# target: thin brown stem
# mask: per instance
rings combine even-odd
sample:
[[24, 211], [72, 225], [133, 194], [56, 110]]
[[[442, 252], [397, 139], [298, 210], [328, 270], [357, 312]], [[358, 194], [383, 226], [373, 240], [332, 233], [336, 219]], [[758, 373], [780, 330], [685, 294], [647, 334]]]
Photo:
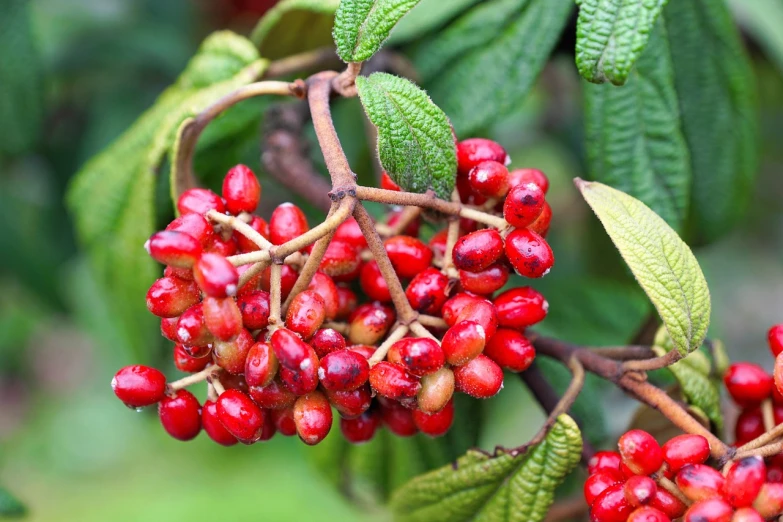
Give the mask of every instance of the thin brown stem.
[[766, 445], [783, 436], [783, 423], [776, 425], [773, 429], [768, 431], [737, 449], [737, 455], [742, 454]]
[[765, 458], [783, 453], [783, 441], [778, 441], [752, 450], [744, 451], [737, 451], [736, 455], [733, 458], [733, 460], [739, 460], [746, 457], [755, 456], [763, 457]]
[[357, 93], [355, 82], [361, 70], [362, 65], [361, 62], [349, 62], [345, 70], [332, 80], [332, 89], [344, 98], [356, 97]]
[[220, 381], [218, 373], [214, 373], [208, 377], [208, 382], [214, 389], [218, 397], [226, 390]]
[[334, 47], [323, 47], [270, 62], [263, 74], [263, 78], [274, 78], [286, 76], [311, 70], [318, 68], [323, 69], [330, 65], [337, 65], [341, 62], [335, 52]]
[[[446, 245], [443, 262], [442, 273], [452, 279], [459, 279], [459, 274], [454, 266], [453, 259], [453, 250], [455, 245], [459, 238], [460, 228], [460, 221], [456, 216], [452, 216], [448, 224], [447, 233]], [[460, 203], [460, 195], [455, 187], [451, 197], [451, 202]]]
[[449, 327], [445, 320], [440, 317], [433, 316], [420, 314], [417, 319], [420, 324], [431, 327], [445, 329]]
[[623, 363], [623, 371], [651, 371], [667, 367], [679, 361], [682, 357], [678, 350], [674, 349], [661, 356], [649, 359], [641, 360], [628, 360]]
[[270, 272], [270, 309], [268, 322], [270, 331], [271, 331], [282, 326], [283, 322], [281, 316], [281, 285], [282, 265], [276, 264], [272, 264]]
[[382, 234], [380, 225], [376, 225], [381, 236], [391, 237], [403, 234], [406, 228], [418, 218], [421, 214], [421, 208], [413, 206], [408, 206], [403, 209], [396, 223], [392, 226], [385, 226], [385, 229]]
[[439, 343], [441, 342], [428, 330], [420, 323], [417, 321], [415, 321], [410, 324], [410, 331], [418, 337], [425, 338], [433, 339]]
[[639, 359], [648, 359], [656, 357], [655, 354], [649, 346], [644, 346], [628, 345], [630, 346], [606, 347], [591, 347], [587, 348], [592, 352], [603, 357], [619, 361], [623, 361]]
[[270, 242], [257, 231], [245, 222], [239, 218], [221, 213], [211, 209], [205, 216], [210, 220], [225, 225], [235, 230], [250, 240], [261, 249], [269, 249], [274, 245]]
[[356, 203], [355, 198], [350, 197], [342, 200], [337, 210], [324, 221], [301, 235], [281, 245], [270, 248], [270, 254], [272, 259], [277, 262], [281, 262], [288, 256], [312, 244], [324, 236], [332, 232], [350, 216]]
[[677, 486], [676, 484], [664, 476], [662, 475], [658, 475], [656, 480], [658, 485], [662, 487], [677, 498], [686, 505], [690, 505], [692, 503], [682, 492]]
[[398, 325], [389, 335], [386, 339], [375, 351], [368, 361], [371, 368], [385, 359], [388, 351], [392, 345], [404, 337], [409, 332], [409, 327], [405, 325]]
[[219, 371], [220, 367], [215, 364], [212, 364], [200, 372], [194, 373], [175, 381], [173, 381], [167, 384], [167, 389], [170, 391], [176, 391], [206, 380], [212, 375]]
[[761, 404], [761, 410], [762, 416], [765, 432], [770, 432], [775, 428], [776, 424], [774, 414], [774, 408], [773, 403], [771, 399], [765, 399]]

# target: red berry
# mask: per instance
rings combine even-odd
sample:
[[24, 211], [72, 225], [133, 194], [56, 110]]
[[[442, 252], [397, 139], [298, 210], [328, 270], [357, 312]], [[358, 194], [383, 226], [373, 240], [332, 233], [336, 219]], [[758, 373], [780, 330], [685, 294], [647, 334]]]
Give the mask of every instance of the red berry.
[[410, 373], [420, 377], [437, 371], [445, 364], [445, 357], [440, 345], [434, 340], [427, 338], [405, 338], [398, 341], [391, 346], [387, 355], [387, 361], [398, 364]]
[[237, 269], [224, 257], [218, 254], [209, 253], [205, 253], [194, 266], [193, 271], [194, 277], [199, 287], [206, 295], [219, 298], [236, 295], [238, 284], [239, 275]]
[[765, 483], [762, 487], [758, 495], [753, 504], [753, 506], [763, 518], [768, 519], [783, 514], [783, 484], [779, 483]]
[[257, 207], [260, 201], [262, 191], [261, 186], [255, 174], [245, 165], [240, 164], [231, 168], [227, 173], [223, 181], [222, 194], [226, 202], [226, 207], [231, 214], [237, 215], [243, 212], [252, 213]]
[[252, 385], [249, 389], [249, 393], [252, 399], [261, 407], [267, 409], [282, 409], [291, 406], [296, 401], [296, 396], [284, 386], [280, 380], [275, 379], [267, 385], [262, 387]]
[[687, 506], [679, 499], [669, 492], [662, 488], [658, 488], [656, 493], [649, 506], [656, 508], [665, 514], [670, 518], [673, 519], [680, 517], [685, 513]]
[[175, 231], [161, 231], [152, 235], [149, 240], [145, 243], [145, 248], [153, 259], [163, 264], [181, 268], [188, 268], [192, 267], [202, 253], [202, 246], [199, 241], [186, 233]]
[[464, 365], [483, 352], [486, 342], [486, 333], [483, 327], [476, 322], [465, 320], [457, 323], [448, 330], [444, 335], [441, 346], [447, 362], [453, 365]]
[[735, 426], [735, 443], [738, 447], [760, 436], [766, 431], [764, 425], [762, 413], [759, 407], [753, 407], [743, 411], [739, 416]]
[[619, 452], [622, 458], [623, 463], [628, 466], [633, 473], [639, 475], [650, 475], [659, 470], [663, 463], [663, 453], [660, 446], [653, 436], [642, 430], [635, 429], [627, 432], [621, 436], [618, 442]]
[[244, 393], [233, 388], [221, 394], [217, 401], [217, 408], [218, 418], [225, 428], [241, 442], [245, 444], [252, 444], [260, 439], [264, 426], [264, 412]]
[[606, 469], [590, 474], [583, 487], [583, 493], [588, 506], [592, 506], [594, 500], [610, 487], [616, 484], [623, 483], [625, 478], [619, 470]]
[[[420, 219], [416, 218], [403, 230], [403, 233], [409, 236], [414, 237], [418, 237], [419, 233], [420, 225]], [[388, 218], [386, 224], [390, 227], [394, 227], [399, 221], [402, 215], [402, 209], [394, 209], [388, 214]]]
[[348, 442], [355, 444], [367, 442], [371, 440], [381, 423], [381, 418], [379, 413], [374, 410], [366, 412], [359, 416], [351, 419], [340, 418], [340, 428], [343, 435]]
[[224, 240], [220, 235], [214, 234], [210, 242], [207, 246], [205, 250], [207, 252], [223, 256], [224, 257], [228, 257], [237, 253], [238, 249], [238, 245], [233, 236]]
[[305, 340], [310, 338], [318, 329], [325, 320], [326, 314], [324, 300], [314, 290], [306, 290], [294, 296], [288, 309], [286, 315], [286, 327], [292, 331], [300, 335]]
[[117, 397], [129, 407], [144, 407], [158, 402], [163, 399], [166, 388], [166, 379], [162, 372], [154, 368], [141, 365], [134, 365], [121, 368], [114, 376], [111, 382], [112, 389]]
[[305, 395], [315, 390], [318, 385], [318, 373], [319, 361], [314, 351], [308, 345], [309, 351], [308, 357], [300, 363], [299, 369], [293, 370], [283, 367], [280, 368], [279, 372], [281, 380], [286, 387], [296, 395], [300, 396]]
[[380, 187], [384, 190], [401, 191], [401, 187], [394, 182], [389, 175], [384, 169], [381, 173]]
[[347, 319], [356, 308], [358, 304], [358, 298], [352, 290], [342, 287], [336, 287], [337, 300], [338, 304], [335, 319], [340, 320]]
[[503, 371], [496, 363], [484, 355], [481, 354], [465, 364], [454, 368], [455, 384], [456, 389], [475, 398], [483, 399], [491, 397], [498, 393], [503, 385]]
[[693, 464], [701, 464], [705, 462], [710, 454], [710, 449], [706, 438], [700, 435], [684, 434], [675, 437], [666, 442], [662, 447], [663, 457], [670, 471], [676, 473], [686, 465]]
[[426, 375], [421, 378], [421, 389], [417, 396], [416, 402], [418, 409], [425, 413], [434, 413], [440, 411], [451, 399], [454, 393], [455, 387], [455, 380], [453, 371], [449, 367], [444, 367], [436, 372]]
[[733, 506], [737, 508], [748, 507], [752, 505], [766, 479], [766, 468], [763, 458], [756, 456], [750, 456], [742, 459], [732, 464], [726, 475], [723, 492], [726, 500]]
[[590, 475], [594, 474], [598, 472], [607, 470], [616, 471], [620, 471], [620, 465], [622, 461], [619, 453], [611, 451], [597, 451], [591, 458], [588, 463], [587, 470]]
[[753, 508], [741, 508], [734, 512], [731, 522], [764, 522], [764, 518]]
[[516, 229], [506, 237], [505, 248], [506, 256], [518, 274], [530, 278], [540, 278], [547, 274], [554, 264], [554, 255], [547, 241], [534, 232], [524, 229]]
[[246, 359], [249, 352], [254, 343], [254, 338], [247, 329], [241, 329], [239, 334], [233, 339], [229, 341], [216, 340], [213, 346], [213, 358], [216, 364], [230, 373], [237, 375], [242, 374], [245, 370]]
[[237, 438], [228, 431], [219, 420], [217, 409], [217, 404], [215, 401], [207, 400], [202, 409], [201, 421], [204, 430], [212, 440], [224, 446], [230, 446], [234, 445], [238, 442]]
[[546, 175], [539, 170], [530, 168], [524, 168], [522, 169], [516, 169], [509, 172], [509, 185], [514, 186], [526, 183], [534, 183], [542, 189], [544, 193], [548, 192], [549, 186], [549, 181]]
[[531, 287], [518, 287], [507, 290], [495, 297], [494, 303], [497, 313], [499, 326], [516, 329], [521, 331], [541, 321], [546, 317], [549, 306], [543, 295]]
[[315, 351], [319, 359], [323, 359], [327, 354], [340, 350], [344, 350], [346, 347], [346, 342], [344, 337], [338, 332], [330, 328], [318, 330], [310, 340], [309, 342], [311, 346]]
[[416, 434], [418, 429], [414, 420], [412, 411], [408, 409], [396, 402], [392, 401], [382, 401], [380, 411], [383, 422], [391, 432], [400, 437], [408, 437]]
[[271, 419], [276, 431], [281, 433], [284, 436], [288, 437], [296, 435], [296, 423], [295, 421], [293, 407], [290, 407], [282, 409], [268, 411], [268, 415]]
[[654, 498], [657, 491], [657, 487], [655, 481], [648, 477], [644, 476], [633, 476], [628, 478], [624, 485], [624, 495], [631, 506], [636, 507], [648, 504]]
[[451, 428], [454, 418], [454, 409], [453, 400], [449, 400], [445, 406], [440, 411], [433, 413], [427, 413], [420, 410], [413, 410], [412, 415], [417, 428], [423, 433], [432, 437], [439, 437], [445, 434]]
[[783, 357], [779, 353], [775, 360], [773, 375], [775, 390], [778, 395], [783, 395], [783, 376]]
[[506, 195], [510, 188], [509, 181], [509, 173], [507, 168], [501, 163], [494, 161], [484, 161], [472, 168], [468, 174], [469, 183], [472, 191], [488, 198], [501, 198]]
[[462, 270], [459, 271], [459, 279], [463, 290], [477, 294], [484, 295], [488, 295], [493, 293], [503, 287], [508, 280], [509, 275], [509, 271], [505, 264], [500, 263], [496, 263], [482, 271], [473, 273]]
[[296, 334], [289, 330], [280, 328], [276, 330], [272, 335], [270, 339], [271, 345], [278, 360], [282, 366], [291, 370], [299, 370], [305, 362], [309, 359], [312, 348], [300, 339]]
[[163, 337], [171, 341], [177, 342], [177, 324], [179, 320], [179, 316], [174, 317], [166, 318], [167, 317], [161, 318], [161, 323], [160, 330]]
[[626, 522], [671, 522], [671, 519], [662, 512], [652, 507], [646, 506], [637, 509], [630, 514]]
[[491, 339], [497, 329], [497, 314], [493, 305], [489, 302], [485, 300], [475, 300], [475, 301], [467, 303], [463, 309], [456, 315], [456, 322], [467, 321], [472, 321], [478, 324], [484, 329], [487, 340]]
[[448, 229], [444, 228], [434, 234], [429, 240], [428, 245], [433, 252], [435, 257], [440, 259], [444, 257], [446, 249], [448, 233]]
[[261, 290], [257, 290], [243, 295], [237, 298], [237, 304], [240, 310], [244, 327], [250, 330], [259, 330], [268, 326], [268, 322], [270, 307], [270, 297], [269, 293]]
[[355, 247], [349, 243], [333, 239], [329, 244], [322, 260], [319, 266], [319, 270], [332, 277], [339, 276], [352, 273], [356, 271], [360, 264], [361, 260]]
[[457, 322], [457, 318], [466, 306], [475, 302], [489, 302], [486, 298], [462, 292], [456, 294], [445, 302], [441, 314], [443, 318], [449, 326], [453, 326]]
[[721, 499], [717, 498], [713, 498], [700, 501], [690, 506], [684, 515], [683, 522], [731, 522], [733, 514], [733, 510], [730, 505]]
[[725, 480], [722, 474], [709, 466], [702, 464], [692, 464], [684, 467], [678, 472], [675, 478], [676, 484], [687, 498], [693, 501], [698, 501], [713, 498], [721, 498]]
[[303, 234], [309, 230], [309, 226], [305, 215], [301, 209], [291, 203], [283, 203], [274, 210], [269, 221], [270, 237], [270, 241], [275, 245], [281, 245]]
[[502, 257], [503, 253], [503, 240], [497, 230], [493, 229], [482, 229], [460, 237], [455, 244], [452, 255], [454, 264], [458, 269], [470, 272], [479, 272], [488, 268]]
[[193, 394], [186, 390], [180, 389], [175, 392], [173, 396], [164, 396], [158, 404], [158, 414], [162, 425], [167, 433], [174, 438], [183, 441], [191, 440], [197, 436], [201, 429], [201, 408], [199, 403]]
[[458, 172], [463, 175], [467, 175], [470, 170], [478, 164], [484, 161], [495, 161], [505, 165], [508, 161], [508, 156], [504, 148], [498, 143], [488, 139], [480, 138], [470, 138], [457, 143]]
[[180, 316], [176, 326], [176, 341], [184, 345], [193, 346], [202, 346], [210, 344], [213, 340], [213, 336], [209, 331], [206, 325], [203, 309], [203, 305], [199, 303], [190, 307]]
[[[292, 289], [295, 284], [299, 274], [291, 267], [287, 265], [282, 265], [281, 272], [281, 296], [284, 301], [287, 298]], [[262, 272], [261, 277], [261, 288], [269, 293], [270, 290], [271, 266]]]
[[502, 367], [510, 370], [514, 372], [521, 372], [527, 369], [531, 365], [535, 358], [536, 352], [531, 342], [523, 335], [515, 330], [500, 328], [496, 332], [488, 342], [484, 350], [484, 354]]
[[384, 246], [396, 273], [403, 278], [412, 278], [429, 267], [433, 257], [433, 254], [429, 247], [419, 239], [409, 236], [402, 235], [389, 238], [384, 242]]
[[331, 429], [332, 421], [332, 412], [329, 402], [322, 392], [315, 391], [297, 399], [293, 409], [297, 433], [302, 441], [309, 445], [315, 445], [325, 438]]
[[148, 310], [156, 316], [169, 318], [181, 315], [185, 310], [199, 301], [199, 293], [197, 285], [192, 281], [188, 281], [173, 277], [164, 277], [154, 282], [147, 293], [146, 302]]
[[446, 276], [436, 268], [430, 267], [417, 274], [411, 281], [406, 290], [406, 295], [412, 307], [418, 312], [431, 315], [437, 315], [448, 298], [448, 293], [450, 284], [447, 276]]
[[177, 344], [174, 349], [173, 356], [175, 367], [180, 371], [188, 373], [193, 373], [198, 372], [206, 368], [209, 364], [211, 360], [207, 357], [195, 357], [189, 354], [182, 344]]
[[370, 371], [369, 380], [372, 387], [379, 395], [395, 400], [415, 397], [421, 388], [421, 384], [417, 378], [408, 372], [400, 365], [384, 361], [377, 363]]
[[783, 352], [783, 323], [772, 326], [768, 332], [768, 344], [773, 356], [777, 357], [779, 353]]
[[[261, 250], [260, 246], [248, 238], [240, 232], [234, 231], [233, 236], [237, 244], [238, 248], [241, 252], [251, 252]], [[263, 218], [254, 215], [247, 224], [254, 230], [267, 240], [269, 239], [269, 230], [268, 223]]]
[[270, 342], [258, 342], [253, 344], [248, 353], [245, 361], [244, 374], [248, 386], [266, 386], [272, 382], [277, 373], [279, 365]]
[[360, 276], [359, 280], [362, 291], [372, 300], [382, 302], [391, 302], [391, 294], [385, 281], [375, 260], [371, 260], [363, 265], [360, 272]]
[[552, 216], [552, 210], [550, 205], [545, 201], [541, 212], [539, 215], [527, 228], [545, 238], [547, 235], [550, 228]]
[[214, 235], [213, 225], [209, 223], [203, 215], [192, 213], [190, 214], [184, 214], [171, 222], [166, 228], [167, 231], [172, 231], [186, 234], [196, 239], [203, 247], [207, 247], [213, 239]]
[[181, 215], [192, 213], [203, 215], [211, 210], [215, 210], [220, 213], [225, 213], [225, 207], [221, 198], [213, 192], [207, 189], [198, 188], [194, 188], [185, 191], [180, 196], [177, 202], [177, 206], [178, 210]]
[[361, 415], [369, 409], [372, 403], [372, 394], [368, 383], [355, 390], [349, 391], [334, 391], [326, 390], [326, 394], [329, 400], [343, 418], [355, 418]]
[[333, 237], [333, 241], [341, 241], [350, 244], [357, 250], [362, 250], [367, 248], [367, 243], [356, 220], [352, 217], [351, 217], [338, 226]]
[[366, 358], [355, 352], [348, 350], [340, 350], [329, 353], [320, 360], [320, 367], [318, 371], [318, 375], [321, 383], [327, 390], [340, 391], [351, 391], [357, 389], [368, 381], [370, 368]]
[[332, 320], [336, 317], [339, 307], [339, 300], [338, 289], [332, 278], [325, 274], [318, 272], [312, 278], [307, 290], [315, 292], [323, 299], [325, 308], [325, 316], [327, 320]]
[[503, 209], [503, 216], [509, 224], [517, 228], [525, 228], [534, 222], [538, 216], [542, 213], [545, 201], [545, 194], [539, 185], [532, 183], [522, 183], [512, 187], [506, 196]]
[[237, 336], [242, 330], [243, 325], [241, 312], [235, 300], [230, 297], [222, 298], [206, 297], [202, 304], [204, 320], [208, 330], [213, 335], [219, 340], [228, 341]]
[[724, 376], [724, 383], [729, 393], [732, 397], [739, 405], [744, 406], [750, 405], [758, 403], [771, 396], [773, 387], [773, 378], [762, 368], [758, 365], [746, 362], [738, 362], [730, 365]]
[[611, 486], [606, 489], [593, 501], [590, 511], [590, 520], [593, 522], [625, 522], [634, 508], [629, 504], [625, 498], [622, 484], [618, 483]]
[[360, 345], [354, 345], [348, 346], [347, 349], [354, 351], [358, 353], [364, 357], [369, 360], [374, 354], [376, 350], [376, 346]]
[[383, 338], [394, 323], [396, 318], [393, 310], [386, 306], [376, 303], [368, 303], [357, 308], [351, 315], [349, 319], [350, 323], [349, 334], [348, 336], [352, 344], [374, 345]]

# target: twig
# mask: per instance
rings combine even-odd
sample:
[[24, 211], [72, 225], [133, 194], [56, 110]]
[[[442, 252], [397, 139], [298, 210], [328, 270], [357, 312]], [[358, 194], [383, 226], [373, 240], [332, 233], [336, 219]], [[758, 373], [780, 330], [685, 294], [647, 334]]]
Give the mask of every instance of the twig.
[[774, 408], [772, 400], [768, 398], [762, 401], [760, 409], [761, 409], [762, 416], [765, 432], [770, 432], [775, 428], [776, 424], [774, 414]]
[[440, 328], [444, 329], [448, 328], [448, 323], [440, 317], [419, 314], [417, 321], [422, 325], [436, 328]]
[[692, 503], [682, 492], [677, 486], [676, 484], [664, 476], [659, 474], [656, 479], [657, 483], [666, 490], [677, 498], [686, 505], [690, 505]]
[[270, 309], [268, 321], [270, 332], [277, 328], [282, 326], [283, 323], [281, 317], [281, 285], [282, 265], [276, 264], [272, 264], [270, 271]]
[[628, 346], [606, 347], [591, 347], [587, 349], [596, 354], [613, 360], [622, 361], [638, 359], [649, 359], [657, 356], [649, 346], [642, 346], [630, 345]]
[[357, 93], [355, 82], [356, 79], [360, 73], [362, 65], [361, 62], [349, 62], [345, 70], [332, 80], [332, 87], [337, 93], [346, 98], [355, 97]]
[[220, 367], [214, 363], [203, 370], [167, 384], [167, 389], [171, 391], [176, 391], [208, 379], [212, 375], [219, 371]]
[[769, 457], [783, 453], [783, 442], [779, 441], [774, 443], [763, 446], [747, 451], [738, 451], [732, 460], [738, 460], [750, 456]]
[[215, 210], [210, 210], [205, 216], [210, 220], [228, 226], [240, 233], [253, 242], [257, 246], [262, 249], [269, 249], [274, 245], [265, 238], [258, 232], [249, 225], [240, 219], [236, 217], [220, 213]]
[[324, 47], [313, 50], [293, 55], [277, 60], [271, 61], [263, 74], [262, 78], [275, 78], [289, 75], [318, 68], [324, 69], [329, 65], [337, 65], [342, 63], [336, 54], [333, 47]]
[[[443, 262], [442, 273], [447, 276], [453, 279], [459, 279], [459, 274], [454, 266], [453, 259], [453, 250], [455, 245], [459, 238], [460, 226], [460, 220], [455, 216], [451, 216], [447, 230], [447, 236], [446, 245]], [[460, 203], [460, 198], [457, 190], [455, 187], [451, 197], [452, 202]]]
[[409, 327], [405, 325], [398, 325], [389, 335], [385, 341], [377, 348], [369, 360], [368, 360], [370, 367], [374, 366], [385, 359], [388, 351], [392, 345], [404, 337], [408, 333]]
[[768, 444], [780, 437], [783, 436], [783, 423], [776, 425], [772, 430], [767, 431], [763, 434], [742, 446], [737, 449], [737, 456]]
[[436, 341], [440, 342], [435, 336], [420, 323], [417, 321], [415, 321], [410, 324], [410, 328], [411, 332], [415, 334], [417, 337], [428, 338], [432, 339]]
[[651, 371], [667, 367], [679, 361], [682, 357], [679, 351], [674, 349], [661, 356], [644, 360], [629, 360], [624, 362], [622, 366], [624, 371]]

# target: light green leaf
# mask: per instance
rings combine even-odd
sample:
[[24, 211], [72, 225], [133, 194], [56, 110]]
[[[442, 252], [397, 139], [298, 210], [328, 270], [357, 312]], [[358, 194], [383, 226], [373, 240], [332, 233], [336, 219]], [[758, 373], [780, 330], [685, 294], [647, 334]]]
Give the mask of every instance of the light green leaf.
[[618, 190], [597, 182], [587, 182], [577, 179], [576, 183], [584, 198], [596, 214], [633, 274], [656, 308], [676, 348], [684, 355], [698, 348], [705, 338], [710, 319], [711, 305], [709, 290], [702, 271], [690, 249], [664, 221], [640, 201]]
[[477, 5], [446, 28], [421, 44], [413, 59], [431, 96], [450, 117], [459, 135], [470, 134], [516, 107], [530, 90], [558, 40], [573, 7], [572, 0], [487, 0]]
[[783, 73], [783, 32], [779, 30], [783, 25], [783, 3], [779, 0], [729, 0], [729, 5], [735, 18], [739, 24], [758, 41], [759, 45], [763, 48], [770, 60], [776, 64], [779, 70]]
[[710, 242], [725, 234], [744, 214], [750, 200], [758, 167], [758, 131], [756, 95], [753, 73], [738, 33], [723, 0], [677, 0], [669, 2], [663, 13], [668, 34], [682, 121], [682, 129], [689, 148], [694, 179], [691, 191], [690, 228], [687, 236], [701, 242]]
[[393, 494], [391, 506], [398, 520], [406, 522], [425, 522], [499, 521], [537, 522], [543, 520], [554, 498], [554, 490], [579, 461], [582, 448], [582, 438], [576, 423], [566, 415], [561, 415], [544, 441], [518, 454], [501, 452], [495, 457], [471, 449], [453, 465], [449, 465], [414, 479]]
[[339, 4], [339, 0], [282, 0], [266, 13], [259, 21], [252, 33], [250, 39], [258, 48], [263, 57], [269, 59], [279, 59], [294, 54], [332, 45], [332, 28], [334, 21], [334, 14]]
[[342, 0], [335, 14], [333, 35], [338, 55], [346, 62], [361, 62], [368, 59], [379, 50], [398, 21], [420, 1], [418, 0]]
[[625, 83], [631, 70], [645, 48], [656, 21], [668, 0], [577, 0], [580, 9], [577, 24], [576, 61], [580, 74], [589, 81], [595, 83], [610, 82], [618, 86]]
[[26, 507], [15, 497], [7, 490], [0, 485], [0, 518], [19, 518], [24, 517], [27, 513]]
[[420, 37], [435, 30], [480, 0], [451, 0], [447, 2], [440, 0], [420, 0], [416, 7], [411, 10], [411, 14], [402, 18], [395, 27], [387, 42], [394, 45], [402, 44]]
[[680, 113], [668, 46], [663, 25], [659, 24], [646, 50], [625, 86], [585, 84], [586, 146], [590, 178], [610, 185], [639, 199], [651, 208], [678, 232], [682, 232], [688, 210], [692, 177], [687, 146], [680, 128]]
[[32, 33], [30, 15], [30, 2], [26, 0], [4, 0], [0, 5], [0, 81], [0, 147], [0, 153], [18, 154], [29, 148], [37, 137], [39, 132], [44, 110], [44, 86], [41, 60]]
[[378, 151], [381, 164], [395, 182], [405, 190], [422, 193], [432, 189], [440, 198], [449, 199], [456, 180], [456, 150], [449, 121], [444, 112], [433, 103], [424, 91], [408, 80], [384, 73], [375, 73], [368, 77], [359, 77], [356, 81], [359, 96], [369, 118], [378, 129]]

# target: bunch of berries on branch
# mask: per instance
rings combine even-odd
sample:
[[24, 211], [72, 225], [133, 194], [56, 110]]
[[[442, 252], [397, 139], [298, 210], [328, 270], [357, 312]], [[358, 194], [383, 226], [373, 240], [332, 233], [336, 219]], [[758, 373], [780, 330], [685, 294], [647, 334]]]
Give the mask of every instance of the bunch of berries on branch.
[[[267, 440], [278, 432], [286, 436], [298, 435], [306, 444], [317, 444], [330, 432], [336, 410], [342, 435], [353, 444], [368, 441], [382, 426], [401, 437], [421, 432], [434, 438], [448, 432], [455, 415], [453, 396], [457, 391], [478, 399], [490, 398], [502, 389], [504, 370], [521, 373], [531, 365], [536, 353], [524, 330], [546, 318], [548, 304], [541, 294], [527, 285], [499, 292], [507, 283], [511, 270], [530, 278], [542, 277], [555, 262], [545, 238], [552, 213], [544, 197], [549, 184], [545, 174], [529, 168], [508, 172], [506, 151], [498, 144], [483, 138], [458, 142], [460, 212], [426, 242], [421, 239], [418, 213], [393, 208], [386, 223], [376, 227], [386, 232], [382, 247], [412, 309], [418, 316], [415, 325], [398, 322], [398, 311], [377, 251], [373, 254], [359, 223], [349, 215], [329, 230], [311, 229], [303, 211], [289, 202], [278, 206], [267, 220], [254, 214], [263, 192], [254, 172], [241, 164], [227, 171], [221, 196], [205, 189], [188, 189], [178, 199], [179, 217], [149, 239], [146, 251], [167, 268], [146, 294], [148, 310], [161, 318], [161, 334], [174, 343], [173, 354], [177, 369], [193, 374], [169, 383], [160, 371], [146, 366], [128, 366], [117, 372], [111, 384], [116, 395], [129, 407], [139, 408], [157, 403], [162, 426], [174, 439], [191, 440], [203, 429], [216, 442], [227, 445]], [[206, 381], [209, 394], [203, 406], [185, 387]], [[319, 262], [312, 243], [334, 232]], [[382, 188], [400, 190], [384, 173]]]

